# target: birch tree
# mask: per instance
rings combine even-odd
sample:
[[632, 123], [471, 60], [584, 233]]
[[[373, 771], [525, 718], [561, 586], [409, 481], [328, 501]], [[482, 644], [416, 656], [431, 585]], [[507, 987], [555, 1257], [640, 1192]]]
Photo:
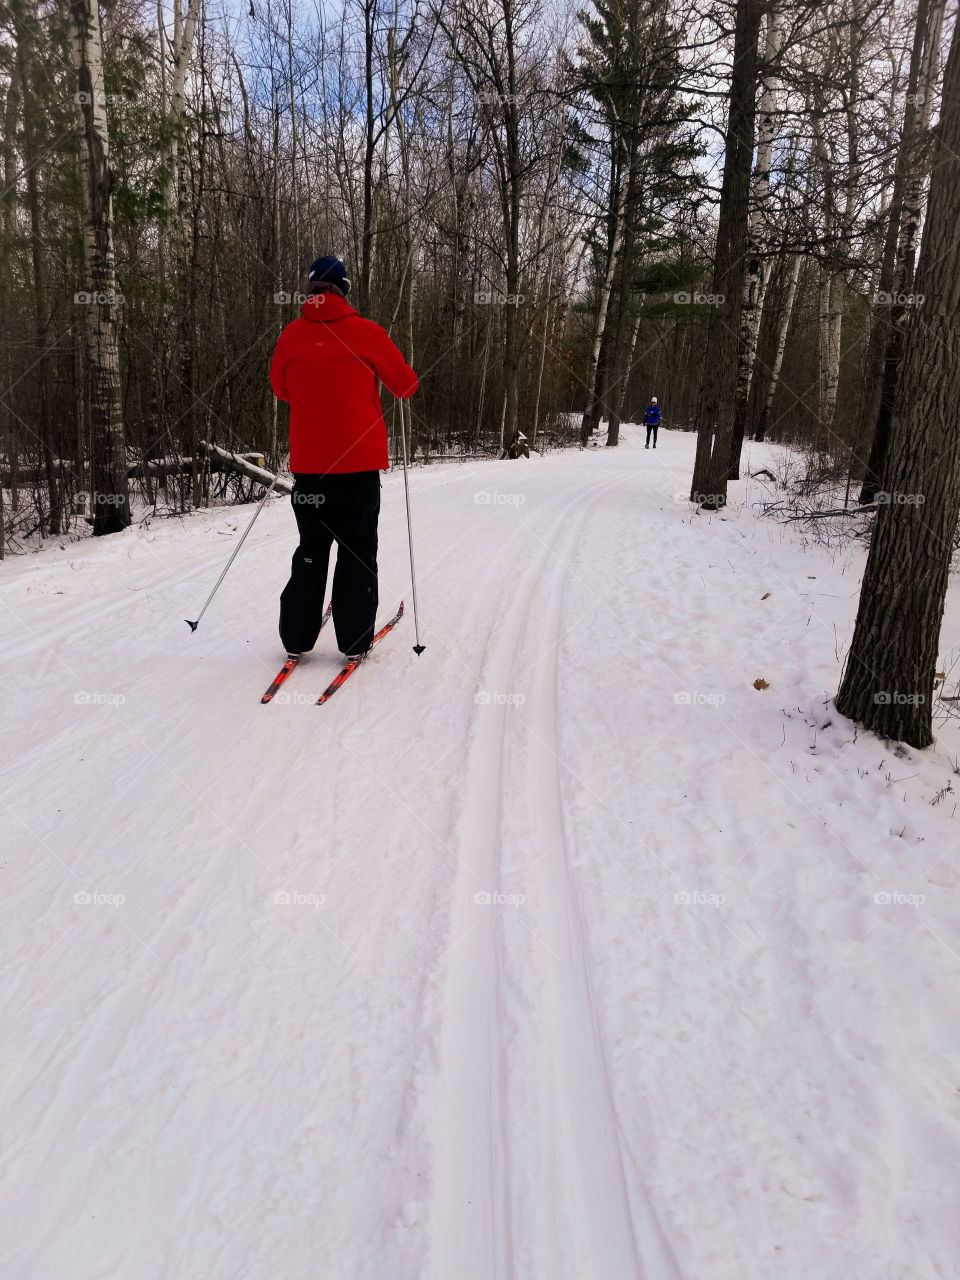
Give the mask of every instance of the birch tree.
[[784, 22], [781, 5], [771, 4], [767, 13], [763, 60], [764, 72], [758, 112], [756, 158], [753, 171], [747, 234], [747, 258], [740, 324], [735, 411], [729, 477], [731, 481], [739, 478], [740, 460], [764, 301], [772, 264], [767, 242], [770, 213], [770, 178], [774, 144], [778, 131], [777, 104], [779, 84], [779, 62], [784, 35]]
[[[162, 0], [157, 0], [157, 21], [159, 45], [160, 109], [166, 124], [168, 147], [166, 157], [165, 206], [174, 216], [175, 235], [179, 243], [182, 235], [177, 195], [186, 185], [183, 170], [183, 151], [181, 139], [184, 115], [186, 78], [192, 51], [200, 0], [188, 0], [185, 15], [183, 9], [183, 0], [173, 0], [173, 37], [168, 36]], [[166, 226], [161, 222], [160, 249], [161, 272], [165, 261]]]
[[113, 217], [101, 26], [98, 0], [70, 0], [71, 39], [81, 125], [80, 165], [83, 193], [84, 231], [83, 240], [87, 290], [77, 297], [85, 312], [88, 400], [92, 450], [92, 497], [95, 535], [116, 532], [130, 524], [127, 464], [121, 402], [120, 371], [117, 333], [121, 301], [116, 288], [113, 234]]

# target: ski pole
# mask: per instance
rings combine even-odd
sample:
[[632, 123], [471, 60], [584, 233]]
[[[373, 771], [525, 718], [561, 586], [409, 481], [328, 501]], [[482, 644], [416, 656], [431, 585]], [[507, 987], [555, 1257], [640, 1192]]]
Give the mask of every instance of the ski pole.
[[408, 478], [408, 466], [407, 445], [405, 421], [405, 402], [400, 400], [400, 417], [402, 444], [402, 455], [405, 499], [409, 549], [415, 633], [416, 643], [413, 647], [418, 656], [424, 651], [425, 647], [420, 640], [413, 539]]
[[237, 545], [234, 549], [195, 621], [185, 620], [190, 627], [192, 632], [195, 632], [204, 613], [211, 602], [242, 546], [253, 525], [266, 503], [278, 481], [279, 477], [279, 472], [273, 478]]

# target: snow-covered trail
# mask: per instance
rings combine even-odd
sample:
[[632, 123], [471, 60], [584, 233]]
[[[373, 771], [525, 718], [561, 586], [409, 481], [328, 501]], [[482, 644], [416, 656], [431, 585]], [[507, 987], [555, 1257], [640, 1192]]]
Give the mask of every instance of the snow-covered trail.
[[[269, 708], [258, 699], [280, 662], [274, 611], [294, 541], [288, 504], [268, 506], [196, 636], [187, 629], [251, 510], [213, 512], [5, 564], [2, 589], [4, 885], [0, 1273], [14, 1280], [360, 1278], [402, 1280], [885, 1280], [950, 1276], [959, 1249], [954, 1172], [960, 1153], [957, 876], [960, 836], [951, 783], [960, 736], [948, 725], [936, 751], [899, 757], [838, 719], [828, 705], [855, 610], [861, 553], [804, 549], [747, 505], [707, 518], [685, 504], [694, 438], [668, 433], [647, 453], [630, 427], [621, 449], [425, 470], [412, 478], [426, 654], [415, 658], [410, 617], [326, 708], [312, 702], [337, 665], [331, 629]], [[381, 616], [409, 593], [401, 486], [386, 477], [381, 532]], [[960, 609], [952, 594], [943, 636], [944, 663], [955, 660]]]
[[[436, 1207], [437, 1275], [463, 1277], [514, 1276], [514, 1258], [537, 1242], [536, 1267], [557, 1280], [584, 1275], [635, 1277], [641, 1274], [624, 1180], [613, 1105], [589, 985], [588, 960], [567, 873], [557, 730], [559, 636], [564, 625], [563, 595], [577, 543], [594, 507], [627, 480], [620, 474], [581, 486], [554, 512], [547, 536], [538, 539], [483, 657], [479, 710], [472, 740], [458, 838], [459, 869], [442, 1043], [443, 1077]], [[540, 1024], [531, 1036], [524, 1025], [516, 1037], [515, 1058], [529, 1058], [523, 1088], [506, 1095], [512, 1066], [504, 1061], [505, 987], [510, 978], [522, 990], [523, 972], [510, 974], [504, 958], [500, 904], [524, 906], [533, 881], [538, 886], [535, 934], [545, 954]], [[527, 825], [525, 893], [507, 888], [502, 856], [518, 814]], [[512, 1170], [527, 1171], [533, 1166], [544, 1172], [521, 1215], [513, 1206]], [[512, 733], [511, 719], [522, 706], [521, 725]], [[535, 1111], [529, 1101], [540, 1094], [543, 1105]], [[516, 1271], [526, 1274], [534, 1260]]]

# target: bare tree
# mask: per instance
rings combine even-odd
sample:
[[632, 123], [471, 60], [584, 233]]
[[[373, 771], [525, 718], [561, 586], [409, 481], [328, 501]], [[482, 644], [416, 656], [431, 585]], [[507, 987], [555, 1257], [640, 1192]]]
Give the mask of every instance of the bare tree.
[[[876, 304], [880, 314], [873, 325], [868, 373], [863, 399], [865, 410], [876, 412], [869, 457], [859, 502], [872, 502], [885, 465], [896, 386], [903, 349], [905, 318], [914, 294], [914, 268], [923, 207], [923, 192], [929, 170], [928, 134], [939, 61], [945, 5], [945, 0], [919, 0], [909, 86], [905, 107], [903, 135], [898, 153], [887, 248], [887, 269]], [[877, 357], [883, 349], [882, 367]]]
[[837, 700], [838, 710], [878, 733], [923, 748], [932, 742], [932, 701], [940, 631], [960, 502], [960, 434], [956, 429], [956, 407], [960, 400], [960, 191], [960, 40], [955, 32], [945, 74], [941, 115], [935, 134], [931, 188], [916, 283], [924, 304], [912, 310], [906, 328], [904, 354], [893, 414], [889, 458], [882, 480], [886, 501], [881, 504], [865, 570], [854, 634]]
[[[132, 499], [165, 511], [250, 495], [248, 489], [212, 470], [200, 440], [284, 462], [286, 414], [271, 396], [262, 368], [275, 333], [296, 314], [306, 256], [332, 251], [346, 260], [362, 310], [393, 328], [424, 371], [414, 419], [418, 457], [453, 451], [521, 454], [521, 431], [544, 448], [573, 444], [603, 416], [611, 446], [641, 396], [658, 391], [670, 426], [700, 425], [734, 447], [745, 407], [781, 442], [855, 452], [854, 425], [866, 445], [877, 417], [860, 410], [860, 360], [872, 319], [863, 301], [912, 260], [917, 215], [886, 255], [883, 234], [905, 204], [922, 211], [923, 178], [891, 200], [898, 140], [907, 84], [911, 23], [894, 0], [674, 5], [671, 0], [602, 0], [578, 21], [525, 0], [355, 0], [336, 15], [287, 0], [215, 10], [194, 0], [113, 0], [101, 10], [104, 103], [94, 102], [93, 144], [109, 182], [90, 187], [99, 228], [111, 203], [114, 274], [126, 300], [111, 309], [74, 248], [90, 228], [76, 161], [88, 149], [87, 120], [75, 109], [67, 7], [10, 0], [0, 8], [0, 106], [4, 120], [0, 358], [0, 463], [7, 547], [19, 550], [25, 537], [85, 533], [73, 498], [90, 489], [93, 408], [87, 381], [93, 347], [107, 386], [119, 376]], [[728, 132], [719, 226], [702, 164], [718, 133]], [[683, 291], [706, 289], [712, 271], [725, 306], [681, 305]], [[71, 288], [102, 300], [82, 309], [55, 305], [65, 271]], [[745, 21], [770, 10], [760, 52], [743, 39]], [[588, 27], [599, 34], [597, 65], [584, 64]], [[759, 95], [759, 120], [751, 155], [749, 107]], [[916, 113], [914, 158], [922, 159], [923, 112]], [[822, 146], [812, 166], [804, 158], [818, 127]], [[744, 58], [731, 63], [735, 17]]]
[[759, 63], [758, 42], [764, 7], [760, 0], [737, 0], [733, 56], [714, 267], [713, 290], [716, 300], [709, 322], [704, 377], [699, 412], [697, 448], [690, 499], [714, 510], [725, 505], [735, 417], [738, 343], [745, 282], [751, 170], [754, 149]]
[[107, 534], [129, 525], [130, 517], [124, 430], [121, 408], [119, 349], [117, 339], [117, 313], [120, 302], [116, 284], [113, 236], [113, 220], [102, 40], [98, 0], [70, 0], [70, 21], [73, 56], [78, 88], [77, 97], [82, 121], [80, 162], [83, 190], [84, 220], [84, 257], [88, 287], [86, 302], [86, 349], [92, 452], [92, 499], [94, 506], [94, 534]]
[[756, 159], [754, 164], [748, 224], [747, 255], [742, 312], [740, 322], [736, 399], [729, 478], [735, 481], [739, 476], [741, 451], [748, 410], [749, 398], [765, 296], [773, 260], [767, 244], [773, 148], [778, 129], [777, 104], [779, 85], [779, 61], [784, 35], [784, 21], [781, 7], [773, 2], [767, 12], [763, 60], [764, 72], [758, 112]]

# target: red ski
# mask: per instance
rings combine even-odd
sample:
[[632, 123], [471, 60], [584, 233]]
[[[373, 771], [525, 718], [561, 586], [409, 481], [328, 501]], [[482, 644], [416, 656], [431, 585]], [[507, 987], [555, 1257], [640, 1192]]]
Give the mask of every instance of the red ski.
[[[286, 661], [264, 694], [261, 700], [262, 704], [269, 703], [298, 664], [302, 655], [295, 657], [288, 657]], [[321, 630], [331, 616], [332, 606], [332, 601], [327, 607], [321, 622]]]
[[[336, 692], [369, 654], [370, 650], [363, 657], [345, 664], [317, 700], [317, 705], [323, 704]], [[401, 601], [396, 615], [389, 621], [375, 634], [371, 643], [371, 649], [385, 637], [401, 619], [404, 609], [403, 601]]]

